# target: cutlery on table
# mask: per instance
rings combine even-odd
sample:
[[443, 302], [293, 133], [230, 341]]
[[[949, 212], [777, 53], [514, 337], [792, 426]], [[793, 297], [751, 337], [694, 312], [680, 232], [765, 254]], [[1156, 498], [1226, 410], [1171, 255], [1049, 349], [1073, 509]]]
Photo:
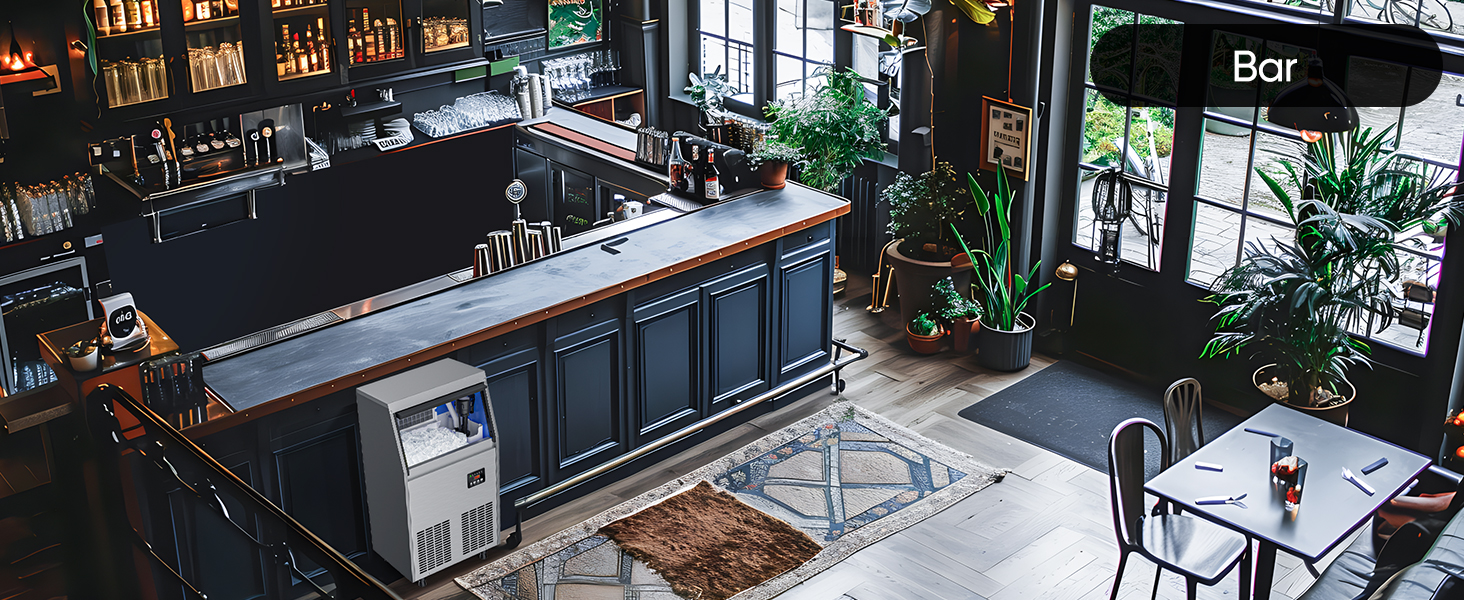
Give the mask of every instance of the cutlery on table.
[[1342, 470], [1342, 474], [1343, 478], [1351, 482], [1368, 495], [1371, 496], [1375, 494], [1375, 490], [1367, 484], [1356, 477], [1349, 469], [1344, 467]]
[[1361, 469], [1362, 474], [1367, 475], [1388, 464], [1388, 458], [1380, 458], [1379, 460]]
[[1195, 505], [1205, 505], [1234, 504], [1242, 507], [1246, 506], [1241, 502], [1249, 493], [1244, 493], [1238, 496], [1216, 496], [1199, 498], [1195, 500]]
[[1282, 437], [1278, 434], [1258, 429], [1252, 428], [1244, 428], [1244, 431], [1261, 435], [1271, 437]]

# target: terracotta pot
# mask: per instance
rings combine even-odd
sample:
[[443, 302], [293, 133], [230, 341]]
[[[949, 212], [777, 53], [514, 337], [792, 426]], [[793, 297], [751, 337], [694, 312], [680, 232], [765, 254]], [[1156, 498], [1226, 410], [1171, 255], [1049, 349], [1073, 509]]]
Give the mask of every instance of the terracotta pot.
[[786, 162], [776, 161], [762, 163], [759, 168], [759, 172], [762, 187], [769, 189], [781, 189], [785, 187], [789, 165]]
[[896, 290], [899, 296], [899, 305], [902, 322], [909, 323], [920, 313], [929, 311], [932, 304], [931, 293], [935, 282], [948, 276], [952, 277], [955, 288], [964, 295], [969, 291], [972, 266], [968, 264], [954, 269], [951, 262], [931, 262], [912, 259], [899, 252], [902, 242], [890, 245], [886, 255], [894, 269]]
[[961, 318], [956, 320], [952, 325], [952, 330], [954, 350], [958, 352], [964, 352], [968, 350], [970, 338], [980, 329], [980, 319]]
[[1018, 314], [1016, 321], [1017, 330], [1012, 331], [998, 330], [989, 324], [979, 330], [978, 341], [981, 350], [978, 356], [978, 364], [983, 367], [1000, 371], [1016, 371], [1024, 369], [1029, 366], [1032, 350], [1033, 329], [1036, 321], [1028, 314], [1024, 312]]
[[938, 328], [935, 334], [927, 336], [917, 334], [910, 330], [910, 325], [907, 323], [907, 340], [911, 348], [917, 352], [923, 354], [934, 354], [940, 352], [940, 340], [945, 334], [943, 329]]
[[[1286, 399], [1271, 398], [1280, 404], [1295, 409], [1340, 426], [1347, 427], [1350, 403], [1355, 399], [1356, 391], [1348, 382], [1342, 382], [1340, 392], [1345, 400], [1338, 404], [1324, 407], [1314, 407], [1291, 402]], [[1277, 364], [1273, 363], [1260, 367], [1253, 375], [1253, 383], [1260, 391], [1260, 384], [1277, 380], [1284, 381], [1289, 378], [1289, 374], [1284, 372]]]

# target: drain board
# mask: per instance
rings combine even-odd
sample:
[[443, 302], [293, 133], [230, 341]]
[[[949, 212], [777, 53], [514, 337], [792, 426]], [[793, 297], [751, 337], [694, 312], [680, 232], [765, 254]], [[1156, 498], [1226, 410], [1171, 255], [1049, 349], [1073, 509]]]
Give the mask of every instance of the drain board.
[[342, 320], [342, 318], [333, 312], [328, 311], [262, 331], [204, 350], [202, 353], [207, 360], [216, 360], [304, 333]]

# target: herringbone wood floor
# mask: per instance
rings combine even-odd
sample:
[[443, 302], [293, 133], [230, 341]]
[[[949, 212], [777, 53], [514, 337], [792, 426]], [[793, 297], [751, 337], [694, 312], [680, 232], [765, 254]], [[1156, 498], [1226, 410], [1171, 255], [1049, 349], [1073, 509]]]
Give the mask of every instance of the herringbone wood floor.
[[[1008, 477], [919, 524], [872, 545], [779, 597], [790, 600], [991, 599], [1082, 600], [1108, 598], [1119, 557], [1109, 509], [1107, 475], [1031, 444], [959, 417], [957, 412], [1052, 364], [1053, 359], [1038, 355], [1026, 371], [1002, 374], [977, 367], [973, 356], [947, 352], [927, 357], [908, 350], [895, 307], [879, 315], [867, 313], [869, 280], [851, 275], [849, 288], [838, 304], [835, 317], [836, 335], [871, 351], [871, 357], [847, 368], [844, 397], [928, 437], [968, 453], [993, 466], [1014, 469]], [[525, 546], [693, 469], [827, 406], [837, 398], [822, 390], [775, 413], [763, 415], [716, 438], [525, 523]], [[472, 599], [450, 579], [487, 563], [469, 560], [455, 569], [429, 578], [425, 588], [400, 580], [390, 587], [407, 598], [426, 600]], [[1278, 561], [1272, 599], [1292, 600], [1313, 582], [1300, 561], [1283, 553]], [[1149, 597], [1154, 579], [1154, 565], [1134, 556], [1124, 573], [1120, 599], [1137, 600]], [[1217, 587], [1201, 589], [1201, 599], [1237, 598], [1235, 573]], [[1159, 598], [1183, 599], [1183, 580], [1168, 574], [1159, 584]], [[500, 551], [488, 555], [489, 562], [507, 553]]]

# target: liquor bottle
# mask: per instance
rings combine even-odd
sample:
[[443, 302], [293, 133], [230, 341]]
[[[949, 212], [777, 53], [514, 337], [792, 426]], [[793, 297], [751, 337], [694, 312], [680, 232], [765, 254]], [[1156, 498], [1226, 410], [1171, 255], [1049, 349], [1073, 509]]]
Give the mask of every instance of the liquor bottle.
[[293, 34], [293, 49], [296, 54], [297, 66], [297, 71], [301, 73], [306, 73], [310, 72], [309, 58], [302, 45], [300, 40], [299, 33]]
[[715, 152], [708, 148], [707, 157], [706, 170], [704, 176], [704, 197], [708, 200], [715, 201], [720, 199], [721, 189], [719, 181], [719, 172], [713, 160]]
[[194, 14], [196, 20], [206, 20], [211, 18], [208, 0], [199, 0], [194, 3]]
[[133, 30], [141, 29], [143, 24], [141, 9], [138, 0], [126, 0], [124, 3], [127, 16], [128, 26]]
[[375, 60], [376, 52], [376, 32], [372, 31], [368, 8], [361, 8], [361, 28], [363, 39], [363, 58], [362, 62], [370, 62]]
[[311, 72], [319, 71], [320, 65], [314, 40], [315, 40], [313, 25], [307, 24], [305, 39], [302, 47], [306, 52], [308, 69]]
[[376, 60], [385, 60], [392, 59], [392, 52], [390, 32], [386, 30], [385, 26], [382, 26], [381, 19], [376, 19], [375, 22], [370, 23], [370, 28], [376, 32]]
[[670, 144], [670, 152], [668, 160], [668, 192], [681, 192], [685, 191], [685, 182], [686, 162], [680, 150], [680, 138], [672, 136]]
[[331, 47], [324, 34], [325, 26], [323, 17], [318, 17], [316, 27], [316, 43], [319, 54], [319, 62], [322, 68], [327, 71], [331, 70]]
[[104, 36], [110, 34], [112, 29], [112, 23], [107, 6], [107, 0], [94, 0], [93, 7], [95, 16], [94, 21], [98, 35]]
[[281, 44], [283, 48], [283, 57], [285, 64], [285, 73], [288, 75], [298, 74], [296, 67], [297, 63], [291, 42], [288, 24], [281, 24]]
[[281, 0], [271, 0], [271, 4], [272, 8], [277, 9], [281, 7]]
[[387, 46], [388, 50], [387, 54], [387, 58], [399, 58], [401, 50], [399, 31], [395, 19], [387, 17], [385, 27], [386, 35], [388, 42]]
[[353, 65], [364, 61], [364, 41], [362, 33], [356, 27], [353, 20], [348, 31], [348, 49], [349, 63]]
[[109, 5], [110, 8], [109, 13], [111, 20], [111, 33], [125, 33], [127, 30], [127, 21], [123, 5], [122, 0], [110, 0]]
[[221, 18], [227, 15], [223, 0], [210, 0], [210, 8], [209, 12], [212, 18]]
[[691, 155], [691, 159], [687, 164], [684, 178], [686, 183], [684, 191], [688, 194], [694, 197], [698, 194], [700, 169], [700, 146], [694, 143], [690, 145]]
[[284, 78], [287, 72], [285, 55], [281, 43], [282, 38], [275, 41], [276, 60], [277, 78]]
[[154, 18], [154, 0], [141, 0], [140, 4], [142, 27], [152, 27], [157, 24]]

